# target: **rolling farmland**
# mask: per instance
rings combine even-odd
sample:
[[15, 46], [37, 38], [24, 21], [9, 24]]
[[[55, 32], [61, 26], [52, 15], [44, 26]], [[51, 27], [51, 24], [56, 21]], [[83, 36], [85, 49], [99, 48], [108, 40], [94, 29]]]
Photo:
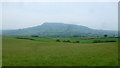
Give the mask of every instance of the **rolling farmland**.
[[[118, 64], [118, 45], [117, 41], [115, 42], [110, 42], [96, 43], [92, 43], [93, 40], [98, 40], [96, 39], [79, 39], [77, 38], [76, 40], [79, 40], [80, 42], [81, 43], [63, 42], [58, 42], [54, 41], [57, 39], [53, 38], [34, 38], [34, 41], [33, 38], [31, 40], [27, 39], [18, 39], [15, 37], [3, 37], [3, 66], [117, 66]], [[107, 40], [117, 40], [117, 38], [108, 38]], [[74, 40], [76, 39], [71, 39], [69, 38], [70, 41], [76, 41]], [[100, 41], [101, 40], [106, 40], [103, 38], [101, 39], [99, 38]], [[62, 38], [62, 39], [59, 40], [67, 40]], [[30, 38], [29, 36], [28, 38]], [[67, 39], [68, 41], [68, 38]]]

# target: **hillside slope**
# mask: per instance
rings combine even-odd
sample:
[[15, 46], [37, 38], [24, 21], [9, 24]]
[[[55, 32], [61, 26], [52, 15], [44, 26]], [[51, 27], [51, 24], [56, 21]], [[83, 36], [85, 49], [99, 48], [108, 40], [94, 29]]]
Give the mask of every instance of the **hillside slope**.
[[40, 37], [97, 37], [97, 36], [101, 37], [105, 35], [106, 34], [109, 36], [117, 36], [117, 31], [100, 30], [92, 29], [85, 26], [77, 25], [70, 24], [56, 23], [45, 23], [43, 24], [38, 26], [21, 29], [13, 30], [3, 30], [3, 36], [27, 36], [29, 37], [33, 35], [36, 35]]

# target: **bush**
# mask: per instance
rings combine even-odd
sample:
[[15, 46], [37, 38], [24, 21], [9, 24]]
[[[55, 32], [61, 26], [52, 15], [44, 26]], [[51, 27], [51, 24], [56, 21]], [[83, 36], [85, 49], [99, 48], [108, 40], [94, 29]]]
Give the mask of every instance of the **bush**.
[[70, 40], [65, 41], [68, 42], [70, 42]]
[[99, 43], [104, 42], [99, 40], [94, 40], [93, 43]]
[[62, 42], [70, 42], [70, 40], [65, 40]]
[[58, 40], [57, 38], [56, 42], [60, 42], [59, 38]]
[[33, 39], [28, 39], [31, 40], [35, 40]]
[[34, 35], [30, 36], [33, 37], [38, 37], [40, 36]]
[[104, 41], [107, 42], [117, 42], [115, 40], [111, 40], [109, 41]]
[[27, 39], [29, 38], [20, 37], [15, 38], [18, 39]]
[[81, 43], [78, 41], [76, 41], [76, 43]]
[[94, 40], [93, 43], [98, 43], [109, 42], [117, 42], [114, 40], [104, 41], [98, 40]]

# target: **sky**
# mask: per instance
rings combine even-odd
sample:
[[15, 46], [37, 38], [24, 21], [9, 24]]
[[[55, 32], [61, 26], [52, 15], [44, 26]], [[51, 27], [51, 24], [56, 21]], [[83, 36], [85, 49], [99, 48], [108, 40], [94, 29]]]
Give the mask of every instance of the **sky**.
[[2, 19], [2, 28], [3, 30], [10, 29], [20, 29], [30, 27], [37, 26], [42, 24], [46, 22], [60, 23], [71, 24], [81, 25], [86, 26], [90, 28], [96, 29], [109, 30], [117, 30], [118, 28], [118, 3], [116, 2], [3, 2], [5, 3], [0, 3], [1, 6], [2, 4], [2, 12], [0, 11], [1, 14], [0, 19]]

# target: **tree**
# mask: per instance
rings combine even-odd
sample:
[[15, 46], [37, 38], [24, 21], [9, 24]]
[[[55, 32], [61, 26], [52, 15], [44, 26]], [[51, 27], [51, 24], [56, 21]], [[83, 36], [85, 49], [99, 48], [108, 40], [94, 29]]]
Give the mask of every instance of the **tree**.
[[73, 37], [80, 37], [77, 35], [73, 35]]
[[105, 34], [104, 37], [106, 38], [108, 35]]
[[81, 43], [78, 41], [76, 41], [76, 43]]
[[57, 38], [56, 42], [60, 42], [59, 38], [58, 40]]
[[34, 37], [38, 37], [40, 36], [34, 35], [31, 36]]
[[63, 40], [63, 42], [72, 42], [69, 40]]
[[68, 42], [70, 42], [70, 40], [65, 41]]

